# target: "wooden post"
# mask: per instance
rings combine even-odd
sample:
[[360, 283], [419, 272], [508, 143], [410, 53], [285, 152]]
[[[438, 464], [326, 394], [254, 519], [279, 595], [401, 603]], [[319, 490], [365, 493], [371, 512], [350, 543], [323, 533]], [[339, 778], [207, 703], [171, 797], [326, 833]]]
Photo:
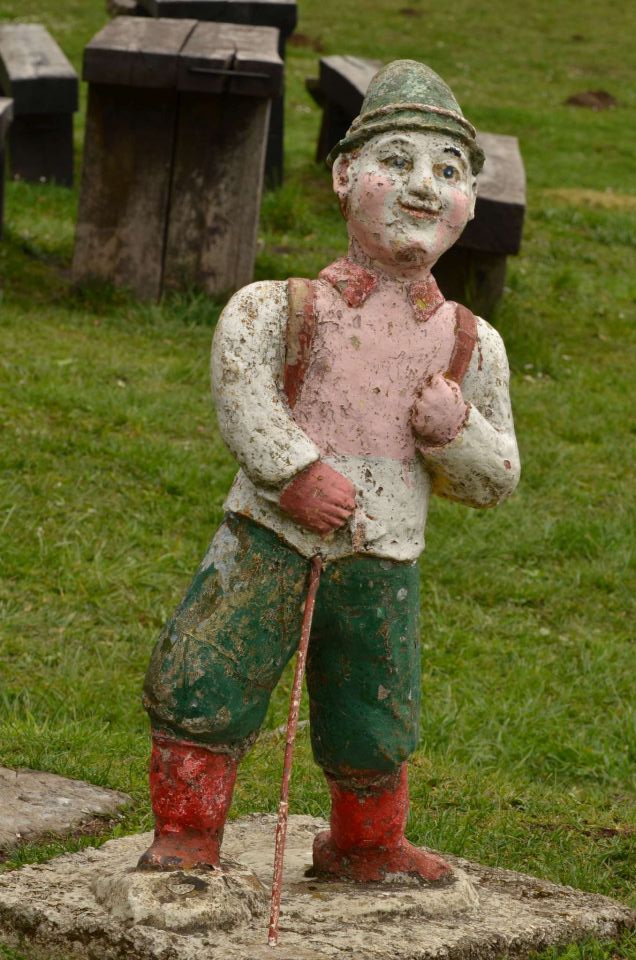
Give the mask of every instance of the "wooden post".
[[38, 24], [0, 24], [0, 89], [14, 100], [14, 119], [9, 138], [11, 172], [13, 177], [33, 182], [52, 181], [71, 187], [73, 180], [73, 113], [78, 109], [78, 78], [73, 68], [55, 41], [44, 27]]
[[[270, 76], [279, 70], [280, 61], [276, 52], [274, 31], [244, 28], [226, 24], [201, 23], [181, 53], [179, 118], [173, 169], [172, 189], [174, 198], [168, 227], [164, 269], [165, 288], [199, 287], [212, 294], [242, 286], [251, 281], [255, 256], [270, 101], [267, 96], [257, 96], [270, 86]], [[212, 65], [210, 53], [214, 49], [216, 58], [214, 68], [233, 66], [229, 78], [218, 77], [206, 72]], [[235, 50], [237, 29], [241, 31], [241, 47]]]
[[119, 16], [85, 48], [84, 77], [90, 82], [81, 188], [73, 266], [74, 279], [96, 278], [129, 288], [141, 299], [159, 299], [162, 287], [162, 267], [170, 194], [170, 177], [177, 112], [177, 55], [196, 24], [192, 21], [167, 22]]
[[3, 231], [4, 199], [5, 159], [5, 138], [13, 117], [13, 100], [6, 98], [0, 98], [0, 238], [2, 237]]
[[84, 165], [73, 270], [76, 280], [97, 277], [131, 289], [142, 299], [158, 299], [164, 289], [198, 288], [213, 294], [237, 288], [251, 280], [255, 254], [270, 96], [279, 90], [283, 67], [276, 51], [276, 30], [182, 20], [118, 17], [87, 46], [83, 72], [90, 85]]
[[177, 105], [177, 90], [138, 89], [132, 99], [127, 88], [114, 85], [93, 84], [90, 88], [85, 140], [84, 160], [73, 269], [74, 279], [96, 278], [129, 288], [141, 299], [159, 299], [162, 287], [162, 265], [170, 186], [169, 176]]

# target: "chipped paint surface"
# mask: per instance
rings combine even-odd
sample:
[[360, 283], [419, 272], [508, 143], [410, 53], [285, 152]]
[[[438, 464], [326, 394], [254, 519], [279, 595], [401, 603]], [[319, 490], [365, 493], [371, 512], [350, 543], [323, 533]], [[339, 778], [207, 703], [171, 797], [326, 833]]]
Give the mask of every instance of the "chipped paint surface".
[[351, 480], [323, 460], [312, 464], [298, 475], [282, 492], [279, 502], [283, 512], [290, 516], [305, 529], [309, 529], [322, 536], [328, 535], [343, 524], [356, 510], [356, 489]]
[[321, 280], [316, 284], [315, 308], [319, 319], [313, 340], [311, 360], [294, 411], [294, 419], [315, 442], [322, 456], [340, 454], [400, 461], [414, 459], [416, 439], [411, 424], [410, 413], [417, 390], [428, 376], [448, 367], [455, 340], [454, 305], [444, 303], [423, 323], [413, 308], [408, 284], [379, 283], [371, 296], [355, 306], [349, 307], [340, 292], [329, 281]]
[[156, 733], [187, 749], [200, 742], [199, 767], [161, 750], [153, 758], [159, 844], [171, 830], [164, 795], [199, 819], [207, 812], [196, 806], [217, 786], [224, 819], [235, 763], [256, 738], [273, 690], [298, 643], [310, 558], [323, 565], [307, 659], [312, 745], [316, 761], [327, 771], [332, 798], [331, 830], [317, 838], [313, 859], [318, 874], [369, 882], [400, 873], [443, 884], [450, 868], [442, 859], [411, 846], [403, 837], [409, 805], [405, 761], [417, 745], [419, 732], [418, 557], [423, 548], [429, 498], [432, 493], [475, 507], [492, 507], [514, 491], [520, 472], [509, 397], [507, 358], [499, 333], [464, 307], [444, 301], [430, 271], [472, 218], [482, 153], [450, 90], [429, 67], [401, 60], [384, 69], [371, 84], [361, 115], [334, 152], [333, 183], [349, 232], [349, 255], [326, 267], [317, 278], [253, 283], [233, 296], [220, 317], [212, 349], [212, 383], [220, 429], [241, 468], [225, 503], [228, 513], [185, 598], [160, 637], [148, 671], [144, 697]]
[[491, 507], [497, 505], [514, 491], [519, 480], [520, 466], [508, 391], [509, 379], [508, 363], [502, 339], [498, 332], [484, 320], [478, 319], [478, 350], [474, 351], [469, 368], [462, 385], [462, 394], [469, 407], [463, 427], [455, 438], [444, 446], [437, 447], [420, 444], [420, 450], [433, 482], [433, 493], [474, 507]]
[[[217, 531], [207, 555], [212, 561], [198, 570], [185, 597], [162, 632], [151, 659], [144, 687], [144, 704], [156, 729], [173, 737], [195, 740], [239, 757], [251, 745], [264, 719], [271, 693], [298, 642], [302, 601], [307, 567], [306, 561], [268, 530], [240, 517], [228, 517]], [[230, 562], [226, 546], [236, 544]]]
[[196, 744], [154, 735], [150, 767], [150, 788], [155, 819], [155, 836], [152, 846], [142, 855], [138, 867], [145, 870], [178, 870], [204, 866], [220, 866], [220, 848], [224, 825], [231, 802], [237, 771], [237, 760], [227, 755], [214, 753]]
[[346, 213], [350, 240], [357, 259], [373, 265], [389, 275], [418, 280], [459, 237], [474, 214], [476, 181], [471, 172], [468, 152], [462, 144], [449, 144], [448, 138], [433, 133], [392, 131], [374, 138], [353, 154], [340, 154], [333, 167], [334, 188]]
[[442, 884], [451, 878], [452, 867], [439, 856], [413, 846], [404, 837], [409, 807], [406, 763], [388, 778], [378, 779], [376, 775], [360, 772], [345, 784], [327, 775], [332, 804], [329, 830], [316, 835], [313, 852], [314, 870], [318, 877], [353, 880], [362, 883], [381, 882], [392, 875], [414, 876], [424, 881]]
[[285, 335], [288, 312], [287, 283], [270, 281], [251, 284], [234, 295], [223, 312], [214, 336], [212, 356], [212, 377], [214, 401], [223, 437], [239, 462], [247, 471], [252, 480], [264, 487], [279, 487], [319, 457], [318, 448], [293, 420], [288, 404], [282, 393]]
[[[214, 561], [198, 571], [185, 598], [166, 627], [154, 651], [144, 686], [144, 701], [156, 732], [172, 741], [197, 742], [211, 750], [238, 759], [253, 742], [264, 719], [270, 696], [298, 643], [310, 564], [270, 531], [244, 518], [229, 516], [218, 532], [207, 555], [223, 559], [219, 570]], [[419, 575], [416, 563], [394, 563], [372, 557], [349, 557], [325, 566], [316, 602], [307, 671], [307, 683], [311, 699], [312, 744], [318, 763], [341, 776], [360, 767], [388, 773], [404, 761], [418, 744], [420, 707], [418, 613]], [[233, 565], [226, 566], [225, 548], [230, 541], [237, 544]]]

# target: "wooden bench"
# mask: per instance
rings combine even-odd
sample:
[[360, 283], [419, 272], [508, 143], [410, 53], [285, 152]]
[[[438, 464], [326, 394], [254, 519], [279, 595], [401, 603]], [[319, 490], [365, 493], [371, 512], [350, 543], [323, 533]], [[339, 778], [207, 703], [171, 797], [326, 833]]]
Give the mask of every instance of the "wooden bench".
[[349, 56], [328, 56], [320, 59], [318, 78], [307, 78], [306, 83], [307, 90], [322, 109], [321, 125], [317, 144], [316, 157], [317, 162], [323, 162], [334, 145], [344, 137], [354, 117], [359, 114], [366, 91], [373, 76], [383, 65], [381, 61]]
[[78, 109], [78, 76], [55, 41], [44, 27], [38, 24], [6, 23], [0, 25], [0, 91], [14, 100], [14, 118], [9, 137], [9, 146], [11, 173], [14, 178], [35, 182], [53, 181], [71, 187], [73, 179], [73, 113]]
[[[191, 18], [196, 20], [273, 27], [279, 30], [279, 54], [284, 61], [287, 37], [294, 31], [297, 21], [297, 0], [138, 0], [152, 17]], [[282, 184], [284, 168], [284, 90], [281, 95], [272, 102], [266, 159], [266, 182], [270, 187]]]
[[198, 288], [212, 295], [241, 287], [252, 279], [257, 237], [269, 109], [282, 84], [283, 64], [277, 52], [278, 34], [273, 28], [198, 22], [185, 19], [159, 19], [118, 16], [87, 45], [84, 58], [84, 79], [90, 84], [80, 200], [73, 269], [76, 281], [94, 277], [132, 289], [140, 298], [157, 299], [164, 290]]
[[6, 98], [0, 98], [0, 238], [2, 237], [3, 229], [4, 199], [5, 156], [5, 142], [7, 133], [13, 117], [13, 100]]
[[[525, 211], [525, 171], [517, 139], [511, 136], [478, 132], [478, 139], [486, 155], [485, 167], [478, 181], [478, 194], [474, 218], [468, 225], [456, 244], [438, 262], [432, 271], [445, 297], [462, 302], [482, 316], [490, 316], [504, 289], [507, 256], [516, 254], [520, 251]], [[307, 80], [307, 89], [323, 110], [317, 149], [317, 161], [324, 161], [331, 149], [345, 134], [353, 119], [360, 111], [369, 82], [381, 65], [378, 61], [346, 56], [328, 56], [320, 60], [319, 78]]]

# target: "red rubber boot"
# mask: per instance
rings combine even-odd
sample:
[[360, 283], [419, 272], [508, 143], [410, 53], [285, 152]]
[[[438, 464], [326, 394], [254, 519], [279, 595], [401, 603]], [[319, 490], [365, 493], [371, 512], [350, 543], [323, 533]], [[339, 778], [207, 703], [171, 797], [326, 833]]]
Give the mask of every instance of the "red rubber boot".
[[346, 879], [361, 883], [381, 881], [394, 874], [410, 875], [430, 883], [447, 881], [453, 873], [450, 865], [440, 857], [414, 846], [405, 839], [404, 834], [408, 813], [407, 767], [404, 763], [393, 777], [378, 784], [371, 778], [355, 777], [353, 789], [349, 780], [346, 787], [336, 779], [327, 776], [332, 802], [330, 830], [316, 835], [312, 857], [316, 876], [333, 879]]
[[150, 786], [153, 812], [155, 816], [155, 839], [151, 846], [139, 859], [138, 870], [173, 870], [200, 867], [218, 867], [223, 829], [231, 802], [238, 762], [229, 755], [216, 753], [195, 744], [154, 735], [150, 767]]

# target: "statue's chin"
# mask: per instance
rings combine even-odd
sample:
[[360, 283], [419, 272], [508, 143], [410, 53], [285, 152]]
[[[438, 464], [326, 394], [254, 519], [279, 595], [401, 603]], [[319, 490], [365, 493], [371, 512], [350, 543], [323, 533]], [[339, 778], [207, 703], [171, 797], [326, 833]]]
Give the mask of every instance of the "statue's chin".
[[429, 269], [433, 266], [441, 254], [438, 250], [431, 250], [429, 246], [419, 243], [409, 243], [395, 246], [390, 252], [390, 259], [397, 267], [402, 269], [409, 268], [416, 270]]
[[352, 231], [352, 239], [356, 242], [358, 249], [366, 255], [371, 262], [390, 273], [394, 270], [401, 272], [405, 270], [409, 272], [430, 269], [444, 251], [438, 250], [436, 244], [430, 242], [431, 238], [395, 237], [387, 243], [378, 242], [378, 236], [369, 237], [364, 234], [360, 235]]
[[393, 258], [397, 264], [403, 265], [424, 266], [428, 264], [430, 260], [430, 255], [426, 249], [419, 245], [409, 244], [397, 248], [392, 252]]

